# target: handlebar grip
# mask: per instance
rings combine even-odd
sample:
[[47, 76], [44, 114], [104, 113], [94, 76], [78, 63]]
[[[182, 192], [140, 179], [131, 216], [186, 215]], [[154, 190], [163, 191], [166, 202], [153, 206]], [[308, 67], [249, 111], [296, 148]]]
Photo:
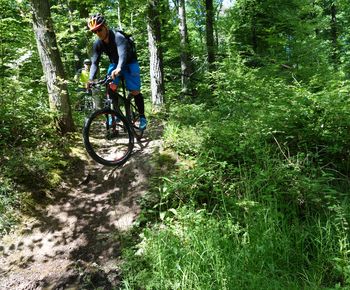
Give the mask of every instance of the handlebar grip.
[[107, 84], [113, 81], [113, 80], [108, 74], [106, 77], [102, 79], [95, 82], [93, 82], [93, 81], [89, 83], [89, 87], [96, 87], [98, 85]]

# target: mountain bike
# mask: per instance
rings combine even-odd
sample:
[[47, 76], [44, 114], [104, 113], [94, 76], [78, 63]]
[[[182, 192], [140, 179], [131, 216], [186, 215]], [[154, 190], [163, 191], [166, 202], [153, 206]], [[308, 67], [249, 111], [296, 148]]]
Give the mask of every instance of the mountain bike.
[[75, 106], [76, 110], [82, 112], [87, 113], [85, 114], [90, 113], [96, 109], [96, 108], [94, 104], [92, 95], [92, 91], [84, 88], [78, 88], [77, 91], [79, 95], [79, 99], [76, 105]]
[[90, 114], [94, 111], [98, 109], [101, 109], [101, 100], [99, 90], [96, 88], [92, 88], [88, 89], [84, 88], [79, 88], [77, 89], [78, 95], [78, 100], [75, 105], [75, 110], [83, 113], [86, 115]]
[[[105, 86], [105, 104], [104, 108], [94, 112], [86, 119], [83, 130], [83, 137], [84, 145], [89, 155], [97, 162], [107, 166], [116, 166], [124, 164], [131, 155], [134, 145], [134, 137], [139, 141], [143, 135], [143, 130], [140, 130], [139, 125], [140, 117], [134, 98], [131, 94], [126, 95], [124, 79], [121, 79], [122, 94], [118, 93], [112, 99], [109, 95], [108, 91], [108, 87], [113, 80], [107, 75], [105, 78], [96, 82], [92, 83], [92, 87], [101, 86]], [[116, 103], [116, 97], [118, 101]], [[124, 113], [122, 110], [124, 107]]]

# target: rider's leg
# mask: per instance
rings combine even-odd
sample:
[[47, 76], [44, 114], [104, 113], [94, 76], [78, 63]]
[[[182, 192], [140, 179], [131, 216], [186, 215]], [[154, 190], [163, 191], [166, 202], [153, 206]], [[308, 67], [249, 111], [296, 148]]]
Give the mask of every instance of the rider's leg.
[[130, 91], [130, 92], [133, 96], [135, 100], [135, 103], [138, 109], [138, 111], [140, 115], [140, 117], [145, 117], [144, 100], [142, 93], [139, 91]]
[[126, 83], [127, 88], [134, 97], [135, 99], [135, 103], [138, 109], [140, 116], [140, 124], [139, 129], [144, 130], [145, 129], [147, 125], [147, 121], [145, 117], [144, 103], [144, 99], [143, 96], [140, 91], [141, 87], [140, 69], [139, 65], [137, 61], [134, 61], [126, 66], [126, 68], [122, 70]]
[[145, 130], [147, 126], [147, 120], [145, 116], [144, 103], [144, 99], [142, 93], [139, 92], [141, 91], [130, 91], [130, 92], [133, 96], [134, 97], [136, 106], [137, 106], [140, 118], [139, 129], [141, 130]]

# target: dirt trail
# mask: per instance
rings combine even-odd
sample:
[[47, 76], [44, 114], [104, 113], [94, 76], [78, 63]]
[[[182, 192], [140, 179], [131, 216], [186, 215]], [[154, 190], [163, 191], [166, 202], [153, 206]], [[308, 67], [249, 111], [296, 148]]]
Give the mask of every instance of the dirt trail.
[[[120, 259], [120, 243], [119, 234], [131, 227], [140, 210], [137, 200], [145, 193], [152, 170], [149, 160], [151, 155], [160, 148], [161, 144], [159, 140], [147, 140], [147, 135], [141, 144], [135, 144], [134, 153], [123, 167], [115, 169], [99, 165], [92, 161], [86, 156], [77, 163], [76, 176], [65, 181], [55, 195], [60, 193], [61, 197], [56, 199], [39, 214], [37, 218], [32, 218], [11, 234], [2, 238], [0, 242], [0, 289], [118, 289], [118, 283], [120, 279], [120, 272], [117, 265]], [[84, 151], [81, 147], [74, 155], [85, 156]]]

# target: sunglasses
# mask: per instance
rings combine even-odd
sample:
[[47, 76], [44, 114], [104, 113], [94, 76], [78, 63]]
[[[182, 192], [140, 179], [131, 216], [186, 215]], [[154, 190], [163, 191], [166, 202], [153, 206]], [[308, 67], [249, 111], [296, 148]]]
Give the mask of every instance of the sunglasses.
[[103, 27], [100, 28], [93, 31], [92, 32], [96, 34], [97, 33], [102, 31], [103, 29]]

